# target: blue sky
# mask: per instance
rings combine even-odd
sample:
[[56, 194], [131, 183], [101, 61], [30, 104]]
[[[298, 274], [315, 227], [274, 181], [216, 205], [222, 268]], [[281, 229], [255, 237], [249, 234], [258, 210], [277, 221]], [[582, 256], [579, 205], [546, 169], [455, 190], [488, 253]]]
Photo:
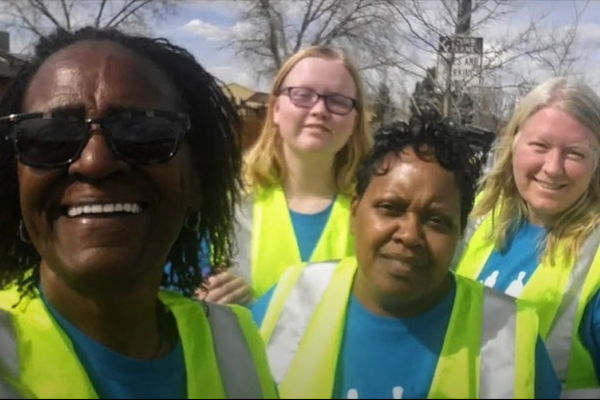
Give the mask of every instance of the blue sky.
[[[265, 82], [258, 82], [244, 62], [235, 55], [231, 49], [223, 48], [224, 42], [216, 39], [235, 26], [237, 22], [237, 7], [235, 2], [222, 0], [192, 0], [184, 6], [179, 14], [171, 18], [154, 31], [158, 34], [162, 35], [189, 49], [203, 65], [226, 82], [235, 81], [264, 91], [267, 87]], [[545, 15], [544, 24], [548, 29], [566, 27], [572, 24], [574, 12], [574, 5], [580, 8], [586, 5], [586, 1], [529, 0], [524, 2], [521, 10], [507, 18], [496, 21], [486, 26], [482, 36], [503, 36], [508, 32], [515, 31], [527, 25], [532, 18]], [[581, 18], [579, 28], [579, 41], [581, 49], [585, 52], [585, 57], [578, 64], [596, 85], [596, 78], [600, 83], [600, 1], [591, 0]]]
[[[238, 22], [239, 1], [231, 0], [189, 0], [184, 2], [178, 13], [158, 22], [153, 28], [153, 35], [165, 37], [186, 48], [210, 71], [226, 82], [237, 82], [259, 90], [268, 90], [268, 82], [258, 82], [250, 68], [228, 48], [224, 48], [225, 42], [219, 39], [236, 26]], [[564, 28], [572, 24], [574, 4], [580, 7], [585, 5], [587, 1], [557, 0], [530, 0], [522, 2], [525, 6], [517, 13], [513, 14], [508, 18], [497, 20], [490, 24], [480, 33], [484, 38], [484, 43], [490, 43], [509, 34], [517, 32], [528, 24], [530, 20], [545, 14], [544, 24], [549, 28]], [[585, 72], [593, 85], [600, 89], [600, 1], [590, 1], [581, 19], [579, 35], [580, 50], [586, 55], [579, 63], [579, 68]], [[399, 76], [395, 78], [402, 85], [409, 87], [415, 84], [410, 79]], [[13, 39], [13, 47], [17, 52], [23, 47], [18, 37]], [[531, 63], [523, 62], [522, 68], [536, 68]], [[423, 0], [423, 4], [436, 4], [434, 0]], [[424, 62], [431, 62], [431, 57], [423, 56]]]

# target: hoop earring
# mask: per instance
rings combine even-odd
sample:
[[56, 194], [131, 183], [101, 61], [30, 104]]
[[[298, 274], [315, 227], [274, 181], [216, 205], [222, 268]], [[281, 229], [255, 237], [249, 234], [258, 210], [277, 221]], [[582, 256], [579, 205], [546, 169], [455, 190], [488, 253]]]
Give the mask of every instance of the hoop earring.
[[26, 228], [22, 219], [21, 219], [19, 223], [18, 230], [19, 236], [22, 242], [26, 243], [30, 243], [32, 242], [30, 238]]
[[184, 223], [185, 228], [186, 228], [191, 231], [196, 232], [200, 231], [200, 227], [201, 219], [200, 212], [190, 212], [186, 217]]

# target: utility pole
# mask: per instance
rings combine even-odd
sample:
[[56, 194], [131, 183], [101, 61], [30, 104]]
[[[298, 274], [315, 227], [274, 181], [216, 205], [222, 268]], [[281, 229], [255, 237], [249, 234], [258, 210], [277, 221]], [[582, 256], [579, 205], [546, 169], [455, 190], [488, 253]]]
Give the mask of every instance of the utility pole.
[[[471, 26], [472, 0], [457, 0], [458, 5], [457, 10], [457, 22], [455, 28], [455, 37], [467, 36], [469, 35]], [[452, 70], [454, 62], [454, 46], [452, 46], [452, 50], [450, 53], [450, 58], [448, 61], [448, 67], [446, 71], [447, 75], [445, 80], [445, 84], [443, 100], [443, 116], [449, 116], [452, 102]]]

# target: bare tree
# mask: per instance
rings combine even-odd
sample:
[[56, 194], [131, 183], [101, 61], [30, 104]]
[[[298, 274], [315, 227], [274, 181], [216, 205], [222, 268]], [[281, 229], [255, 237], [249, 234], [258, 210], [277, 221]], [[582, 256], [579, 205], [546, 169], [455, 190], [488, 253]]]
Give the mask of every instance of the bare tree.
[[[492, 108], [499, 113], [489, 116], [493, 120], [500, 121], [523, 91], [534, 83], [533, 75], [522, 73], [531, 64], [536, 73], [543, 68], [550, 70], [555, 74], [564, 74], [573, 70], [582, 58], [576, 51], [578, 19], [585, 8], [580, 9], [569, 29], [546, 27], [547, 12], [534, 15], [525, 10], [526, 3], [509, 0], [441, 0], [434, 2], [424, 2], [417, 0], [408, 0], [410, 4], [395, 8], [405, 27], [403, 39], [415, 51], [405, 56], [398, 54], [403, 70], [418, 81], [426, 79], [433, 62], [437, 64], [437, 78], [435, 82], [437, 96], [431, 96], [431, 105], [442, 104], [449, 100], [450, 109], [439, 110], [446, 114], [458, 115], [463, 119], [465, 111], [475, 115], [483, 111], [489, 115]], [[479, 65], [474, 68], [478, 74], [461, 77], [452, 72], [462, 61], [456, 52], [440, 47], [440, 40], [443, 36], [453, 38], [462, 37], [483, 37], [484, 43]], [[519, 26], [510, 23], [501, 32], [498, 28], [518, 15], [521, 22], [528, 13], [530, 18]], [[470, 100], [467, 109], [461, 107], [461, 103], [452, 99], [458, 98], [463, 99], [466, 94]], [[468, 13], [461, 15], [458, 7], [468, 3]]]
[[246, 28], [232, 35], [228, 41], [228, 45], [254, 68], [258, 75], [265, 78], [271, 78], [289, 56], [304, 46], [322, 44], [340, 46], [350, 53], [364, 71], [380, 71], [398, 66], [398, 60], [394, 55], [393, 49], [399, 46], [397, 22], [393, 14], [391, 3], [400, 3], [404, 0], [291, 0], [287, 1], [267, 0], [241, 0], [242, 6], [239, 19]]
[[150, 25], [165, 15], [174, 11], [181, 0], [42, 0], [0, 0], [0, 22], [4, 29], [8, 29], [26, 35], [41, 36], [60, 27], [70, 31], [84, 25], [92, 25], [98, 27], [118, 27], [126, 30], [138, 32], [146, 32], [150, 30]]
[[579, 45], [579, 34], [581, 18], [590, 4], [590, 0], [584, 2], [576, 1], [572, 2], [573, 8], [573, 17], [570, 25], [542, 31], [537, 35], [539, 41], [544, 41], [549, 44], [547, 51], [533, 54], [531, 56], [536, 63], [536, 67], [542, 70], [552, 76], [567, 76], [565, 75], [577, 76], [582, 75], [581, 67], [581, 63], [585, 56], [585, 52]]

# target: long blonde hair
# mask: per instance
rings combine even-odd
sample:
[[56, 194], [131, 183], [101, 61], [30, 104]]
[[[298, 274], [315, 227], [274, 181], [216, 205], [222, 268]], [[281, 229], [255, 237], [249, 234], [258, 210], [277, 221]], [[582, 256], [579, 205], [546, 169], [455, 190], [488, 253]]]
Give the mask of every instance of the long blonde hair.
[[[596, 166], [600, 141], [600, 98], [588, 85], [564, 78], [551, 78], [535, 88], [519, 103], [510, 120], [495, 142], [495, 161], [489, 172], [480, 181], [481, 195], [472, 213], [474, 219], [491, 215], [493, 219], [493, 234], [498, 248], [504, 247], [507, 239], [517, 226], [529, 216], [526, 203], [517, 190], [512, 167], [514, 145], [521, 128], [530, 117], [543, 108], [552, 107], [567, 113], [577, 120], [593, 133], [598, 145], [595, 150]], [[574, 261], [586, 239], [600, 222], [600, 175], [597, 166], [588, 189], [584, 195], [567, 209], [557, 216], [545, 239], [542, 258], [553, 263], [560, 245], [567, 260]]]
[[248, 151], [245, 158], [244, 178], [248, 191], [281, 183], [287, 175], [287, 170], [283, 155], [281, 135], [273, 121], [274, 107], [283, 82], [289, 73], [300, 60], [313, 57], [341, 61], [353, 78], [356, 88], [357, 112], [354, 130], [347, 143], [335, 156], [334, 168], [336, 188], [342, 194], [351, 195], [354, 189], [355, 171], [359, 163], [370, 149], [372, 138], [366, 115], [366, 96], [364, 86], [358, 70], [343, 52], [326, 46], [312, 46], [297, 52], [286, 61], [279, 71], [272, 86], [269, 96], [266, 118], [260, 135], [257, 141]]

